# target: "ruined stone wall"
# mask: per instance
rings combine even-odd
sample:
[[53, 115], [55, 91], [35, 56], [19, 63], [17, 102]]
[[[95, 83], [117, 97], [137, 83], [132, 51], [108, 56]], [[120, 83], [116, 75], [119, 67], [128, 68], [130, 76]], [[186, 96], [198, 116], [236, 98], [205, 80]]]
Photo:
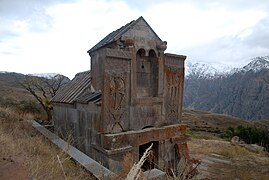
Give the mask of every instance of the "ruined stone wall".
[[93, 104], [83, 105], [85, 104], [70, 105], [66, 105], [58, 104], [54, 106], [54, 115], [55, 129], [55, 133], [76, 147], [80, 150], [89, 155], [91, 154], [91, 148], [92, 150], [91, 144], [95, 144], [99, 142], [97, 133], [98, 134], [100, 127], [100, 108]]
[[65, 104], [55, 104], [54, 106], [53, 115], [53, 119], [55, 123], [55, 131], [59, 136], [65, 138], [63, 139], [67, 139], [69, 137], [67, 136], [75, 137], [77, 136], [78, 130], [78, 126], [77, 121], [78, 123], [78, 117], [77, 112], [74, 106], [73, 105]]
[[181, 152], [181, 149], [177, 149], [177, 144], [186, 145], [188, 137], [186, 134], [186, 125], [176, 124], [177, 125], [172, 125], [158, 128], [154, 127], [136, 131], [130, 131], [112, 134], [102, 134], [101, 137], [102, 141], [100, 146], [94, 147], [93, 155], [95, 159], [101, 162], [105, 166], [110, 169], [116, 170], [113, 172], [117, 172], [121, 170], [123, 157], [128, 153], [131, 153], [135, 162], [139, 161], [140, 155], [144, 153], [140, 151], [140, 147], [147, 144], [155, 143], [155, 153], [156, 158], [155, 162], [158, 169], [165, 171], [170, 168], [176, 169], [176, 165], [180, 160], [179, 156], [177, 152]]

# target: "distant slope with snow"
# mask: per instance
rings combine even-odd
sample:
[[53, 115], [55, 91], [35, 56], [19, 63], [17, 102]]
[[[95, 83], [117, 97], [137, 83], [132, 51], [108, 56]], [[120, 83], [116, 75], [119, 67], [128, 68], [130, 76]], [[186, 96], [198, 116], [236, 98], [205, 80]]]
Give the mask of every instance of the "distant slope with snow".
[[240, 68], [235, 68], [223, 73], [210, 65], [204, 64], [197, 64], [188, 67], [185, 79], [184, 102], [185, 108], [189, 108], [227, 114], [240, 117], [246, 119], [269, 119], [269, 55], [264, 57], [258, 57], [251, 59], [250, 63]]
[[30, 74], [28, 75], [34, 76], [47, 78], [51, 78], [57, 75], [57, 73], [33, 73], [35, 74]]
[[232, 75], [236, 73], [251, 71], [257, 72], [264, 69], [269, 69], [269, 56], [265, 56], [263, 57], [257, 57], [250, 59], [250, 63], [240, 68], [234, 68], [230, 66], [217, 63], [193, 62], [195, 63], [189, 62], [187, 62], [185, 66], [185, 75], [188, 79], [190, 77], [201, 78], [210, 78], [210, 79], [219, 77], [220, 76], [227, 76]]

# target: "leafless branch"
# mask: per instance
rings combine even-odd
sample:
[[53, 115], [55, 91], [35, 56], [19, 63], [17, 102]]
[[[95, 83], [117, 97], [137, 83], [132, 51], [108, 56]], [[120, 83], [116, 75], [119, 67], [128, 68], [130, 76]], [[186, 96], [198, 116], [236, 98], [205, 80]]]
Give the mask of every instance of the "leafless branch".
[[31, 76], [26, 76], [24, 80], [21, 82], [20, 83], [22, 87], [23, 87], [32, 94], [41, 105], [42, 107], [45, 111], [47, 115], [47, 120], [50, 121], [51, 119], [51, 108], [52, 110], [51, 102], [52, 96], [53, 98], [56, 94], [56, 93], [64, 83], [65, 77], [61, 75], [57, 75], [49, 79], [47, 78]]

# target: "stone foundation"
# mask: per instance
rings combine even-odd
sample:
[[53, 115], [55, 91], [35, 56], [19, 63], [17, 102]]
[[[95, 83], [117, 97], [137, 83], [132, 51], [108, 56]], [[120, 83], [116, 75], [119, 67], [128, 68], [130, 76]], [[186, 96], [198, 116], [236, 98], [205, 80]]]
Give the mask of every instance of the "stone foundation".
[[102, 164], [117, 174], [122, 168], [123, 157], [128, 153], [131, 153], [135, 162], [138, 162], [142, 152], [139, 152], [139, 147], [148, 143], [148, 144], [155, 143], [155, 148], [153, 148], [155, 152], [154, 167], [163, 171], [166, 171], [170, 168], [175, 169], [180, 157], [184, 156], [188, 158], [188, 152], [187, 141], [189, 137], [186, 134], [186, 125], [182, 124], [176, 124], [178, 125], [173, 125], [156, 128], [149, 128], [138, 131], [132, 131], [124, 132], [113, 134], [100, 134], [101, 145], [92, 147], [94, 152], [92, 155], [96, 157], [97, 161], [102, 159]]

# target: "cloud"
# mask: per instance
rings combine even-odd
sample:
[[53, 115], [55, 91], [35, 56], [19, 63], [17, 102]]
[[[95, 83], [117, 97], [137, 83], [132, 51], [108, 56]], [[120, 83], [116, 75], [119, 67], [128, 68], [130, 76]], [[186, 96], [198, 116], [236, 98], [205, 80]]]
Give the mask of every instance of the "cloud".
[[[258, 22], [267, 16], [267, 11], [262, 11], [258, 8], [246, 9], [239, 9], [231, 11], [226, 10], [231, 6], [227, 5], [224, 5], [208, 3], [203, 10], [195, 3], [191, 3], [197, 1], [184, 1], [187, 3], [175, 2], [164, 2], [152, 7], [148, 13], [153, 23], [152, 23], [158, 31], [161, 37], [167, 37], [168, 47], [169, 49], [171, 46], [173, 50], [201, 45], [202, 44], [208, 43], [217, 39], [224, 36], [230, 36], [235, 35], [247, 28], [254, 26]], [[168, 11], [165, 13], [159, 13], [166, 10]], [[172, 43], [170, 47], [169, 47], [170, 43]]]
[[[1, 31], [4, 32], [5, 39], [0, 39], [0, 47], [4, 47], [0, 52], [2, 61], [4, 65], [0, 67], [4, 70], [11, 69], [15, 71], [24, 73], [45, 72], [58, 72], [73, 77], [77, 72], [90, 69], [90, 58], [86, 52], [106, 35], [116, 29], [135, 18], [135, 19], [141, 14], [131, 10], [125, 2], [121, 1], [114, 2], [110, 1], [86, 1], [63, 3], [55, 4], [51, 6], [42, 7], [42, 12], [34, 13], [31, 17], [27, 17], [23, 12], [19, 12], [26, 17], [18, 19], [11, 18], [5, 24], [5, 28], [1, 28]], [[113, 16], [113, 20], [109, 19]], [[16, 48], [12, 45], [16, 44]], [[121, 15], [126, 14], [126, 16]], [[16, 61], [16, 66], [14, 65]]]
[[250, 28], [236, 35], [225, 36], [217, 39], [209, 43], [203, 45], [188, 49], [182, 51], [188, 55], [188, 61], [198, 62], [200, 61], [204, 62], [224, 64], [235, 67], [239, 67], [248, 63], [250, 59], [256, 56], [264, 56], [268, 55], [269, 49], [269, 43], [265, 40], [269, 38], [269, 33], [268, 29], [263, 31], [262, 28], [259, 28], [260, 24], [252, 28]]
[[252, 28], [252, 34], [243, 39], [243, 42], [248, 45], [248, 46], [253, 48], [254, 47], [259, 47], [269, 49], [269, 40], [268, 42], [269, 36], [269, 19], [266, 19], [262, 21], [256, 26]]
[[108, 34], [142, 15], [156, 32], [162, 39], [168, 41], [168, 47], [167, 52], [188, 55], [188, 61], [218, 62], [229, 64], [241, 64], [246, 62], [249, 57], [264, 55], [268, 52], [268, 38], [269, 16], [268, 18], [269, 3], [264, 0], [257, 1], [247, 0], [237, 0], [217, 1], [206, 0], [202, 1], [192, 0], [187, 1], [177, 0], [164, 1], [160, 0], [151, 0], [143, 2], [132, 0], [125, 1], [121, 0], [47, 0], [43, 1], [29, 0], [2, 0], [0, 3], [0, 48], [1, 70], [27, 73], [50, 72], [60, 72], [72, 78], [76, 72], [90, 69], [90, 59], [86, 51], [97, 43]]
[[[205, 62], [214, 63], [225, 64], [233, 66], [241, 66], [247, 62], [252, 57], [257, 56], [268, 55], [268, 41], [266, 41], [269, 33], [268, 28], [268, 2], [262, 1], [259, 3], [251, 1], [235, 1], [226, 1], [226, 3], [219, 3], [222, 1], [203, 1], [203, 5], [197, 1], [184, 1], [184, 3], [179, 1], [177, 2], [164, 2], [159, 4], [152, 8], [150, 12], [153, 23], [153, 29], [158, 29], [157, 33], [162, 37], [165, 37], [168, 42], [168, 51], [180, 54], [184, 54], [188, 56], [187, 60], [195, 62], [201, 61]], [[165, 9], [169, 9], [169, 13], [158, 13]]]

